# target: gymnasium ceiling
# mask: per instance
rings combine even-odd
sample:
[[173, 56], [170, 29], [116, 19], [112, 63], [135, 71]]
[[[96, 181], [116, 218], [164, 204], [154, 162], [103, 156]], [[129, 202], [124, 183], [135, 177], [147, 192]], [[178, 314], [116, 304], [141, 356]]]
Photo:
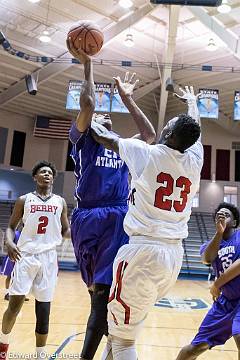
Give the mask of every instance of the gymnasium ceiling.
[[[105, 45], [101, 52], [97, 55], [95, 59], [114, 60], [114, 65], [95, 65], [95, 81], [110, 81], [115, 74], [123, 75], [126, 69], [117, 65], [115, 61], [128, 60], [135, 62], [152, 62], [154, 66], [140, 66], [129, 69], [136, 71], [141, 81], [135, 96], [142, 109], [150, 113], [159, 111], [159, 130], [161, 127], [163, 119], [183, 110], [182, 105], [164, 91], [164, 85], [161, 92], [159, 72], [155, 62], [159, 62], [162, 84], [171, 75], [177, 84], [191, 84], [197, 88], [202, 87], [217, 88], [220, 92], [220, 117], [217, 123], [234, 134], [240, 133], [240, 125], [232, 122], [234, 89], [240, 90], [240, 0], [228, 0], [233, 10], [227, 14], [220, 14], [215, 8], [155, 6], [144, 0], [133, 0], [134, 4], [131, 9], [124, 9], [118, 4], [118, 0], [42, 0], [34, 5], [27, 0], [0, 0], [0, 28], [14, 48], [32, 55], [47, 56], [58, 58], [71, 58], [65, 46], [66, 32], [79, 19], [89, 19], [98, 23], [105, 33]], [[66, 92], [69, 79], [82, 79], [82, 66], [72, 64], [64, 59], [62, 63], [44, 64], [30, 62], [10, 55], [0, 47], [0, 108], [33, 117], [37, 114], [65, 118], [74, 118], [76, 113], [65, 111]], [[35, 71], [39, 68], [38, 96], [31, 96], [26, 92], [24, 76]], [[45, 45], [38, 39], [44, 30], [48, 30], [53, 40]], [[204, 72], [198, 70], [205, 64], [211, 65], [217, 69], [222, 66], [222, 72]], [[135, 45], [128, 49], [123, 43], [128, 32], [132, 33]], [[206, 49], [210, 38], [214, 39], [218, 47], [216, 51], [210, 52]], [[184, 64], [183, 69], [176, 65], [163, 67], [163, 63]], [[238, 72], [230, 72], [229, 67], [238, 68]]]

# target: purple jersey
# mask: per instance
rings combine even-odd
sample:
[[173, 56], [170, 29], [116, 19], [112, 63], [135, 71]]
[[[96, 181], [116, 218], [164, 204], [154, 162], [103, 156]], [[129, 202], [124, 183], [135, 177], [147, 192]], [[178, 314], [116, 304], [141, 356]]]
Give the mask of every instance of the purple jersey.
[[[238, 230], [227, 240], [223, 240], [221, 241], [217, 257], [215, 259], [212, 264], [215, 273], [218, 278], [233, 262], [240, 258], [240, 230]], [[240, 276], [237, 276], [232, 280], [225, 284], [221, 289], [224, 296], [229, 300], [240, 299]], [[204, 254], [203, 253], [209, 243], [209, 241], [201, 246], [200, 254]]]
[[128, 179], [128, 169], [126, 165], [116, 153], [111, 150], [106, 149], [95, 141], [91, 135], [89, 128], [83, 133], [79, 133], [75, 122], [71, 128], [69, 136], [73, 146], [71, 155], [75, 164], [76, 187], [75, 191], [75, 195], [78, 201], [78, 207], [91, 207], [120, 205], [126, 203], [129, 194]]

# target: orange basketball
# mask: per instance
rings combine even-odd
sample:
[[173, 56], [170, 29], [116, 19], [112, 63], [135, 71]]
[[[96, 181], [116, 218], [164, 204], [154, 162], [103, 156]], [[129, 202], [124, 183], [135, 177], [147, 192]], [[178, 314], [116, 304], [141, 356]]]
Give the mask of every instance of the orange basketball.
[[102, 32], [98, 25], [91, 21], [82, 20], [74, 25], [69, 31], [67, 37], [71, 37], [74, 46], [76, 50], [80, 48], [86, 53], [90, 56], [94, 55], [98, 53], [102, 47], [104, 41], [104, 37]]

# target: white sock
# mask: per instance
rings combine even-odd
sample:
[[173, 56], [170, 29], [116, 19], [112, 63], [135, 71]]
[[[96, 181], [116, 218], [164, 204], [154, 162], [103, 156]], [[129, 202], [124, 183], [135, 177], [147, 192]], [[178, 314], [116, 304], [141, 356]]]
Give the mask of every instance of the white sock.
[[44, 346], [42, 347], [36, 347], [36, 351], [37, 359], [38, 360], [42, 359], [43, 360], [48, 357], [44, 356], [45, 353], [46, 355], [46, 347]]
[[122, 339], [114, 336], [112, 336], [112, 347], [113, 359], [116, 360], [137, 360], [137, 354], [135, 346], [135, 341], [133, 340]]
[[7, 289], [5, 289], [5, 295], [9, 294], [9, 288]]
[[106, 345], [104, 351], [102, 355], [101, 360], [113, 360], [112, 348], [112, 344], [111, 337], [108, 337]]
[[0, 338], [0, 343], [5, 344], [9, 344], [10, 336], [11, 333], [7, 334], [3, 334], [1, 331]]

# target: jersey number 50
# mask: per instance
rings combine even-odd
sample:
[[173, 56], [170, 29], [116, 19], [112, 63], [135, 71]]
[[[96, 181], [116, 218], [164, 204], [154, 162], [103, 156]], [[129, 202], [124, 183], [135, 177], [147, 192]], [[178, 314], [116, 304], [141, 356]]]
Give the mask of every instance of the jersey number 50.
[[[177, 212], [181, 212], [185, 209], [190, 191], [192, 183], [188, 178], [181, 176], [175, 181], [171, 175], [166, 173], [161, 172], [157, 177], [157, 182], [166, 185], [160, 187], [156, 190], [154, 206], [160, 209], [170, 211], [173, 209]], [[174, 190], [174, 186], [183, 189], [180, 193], [180, 200], [172, 200], [165, 198], [171, 196]]]

